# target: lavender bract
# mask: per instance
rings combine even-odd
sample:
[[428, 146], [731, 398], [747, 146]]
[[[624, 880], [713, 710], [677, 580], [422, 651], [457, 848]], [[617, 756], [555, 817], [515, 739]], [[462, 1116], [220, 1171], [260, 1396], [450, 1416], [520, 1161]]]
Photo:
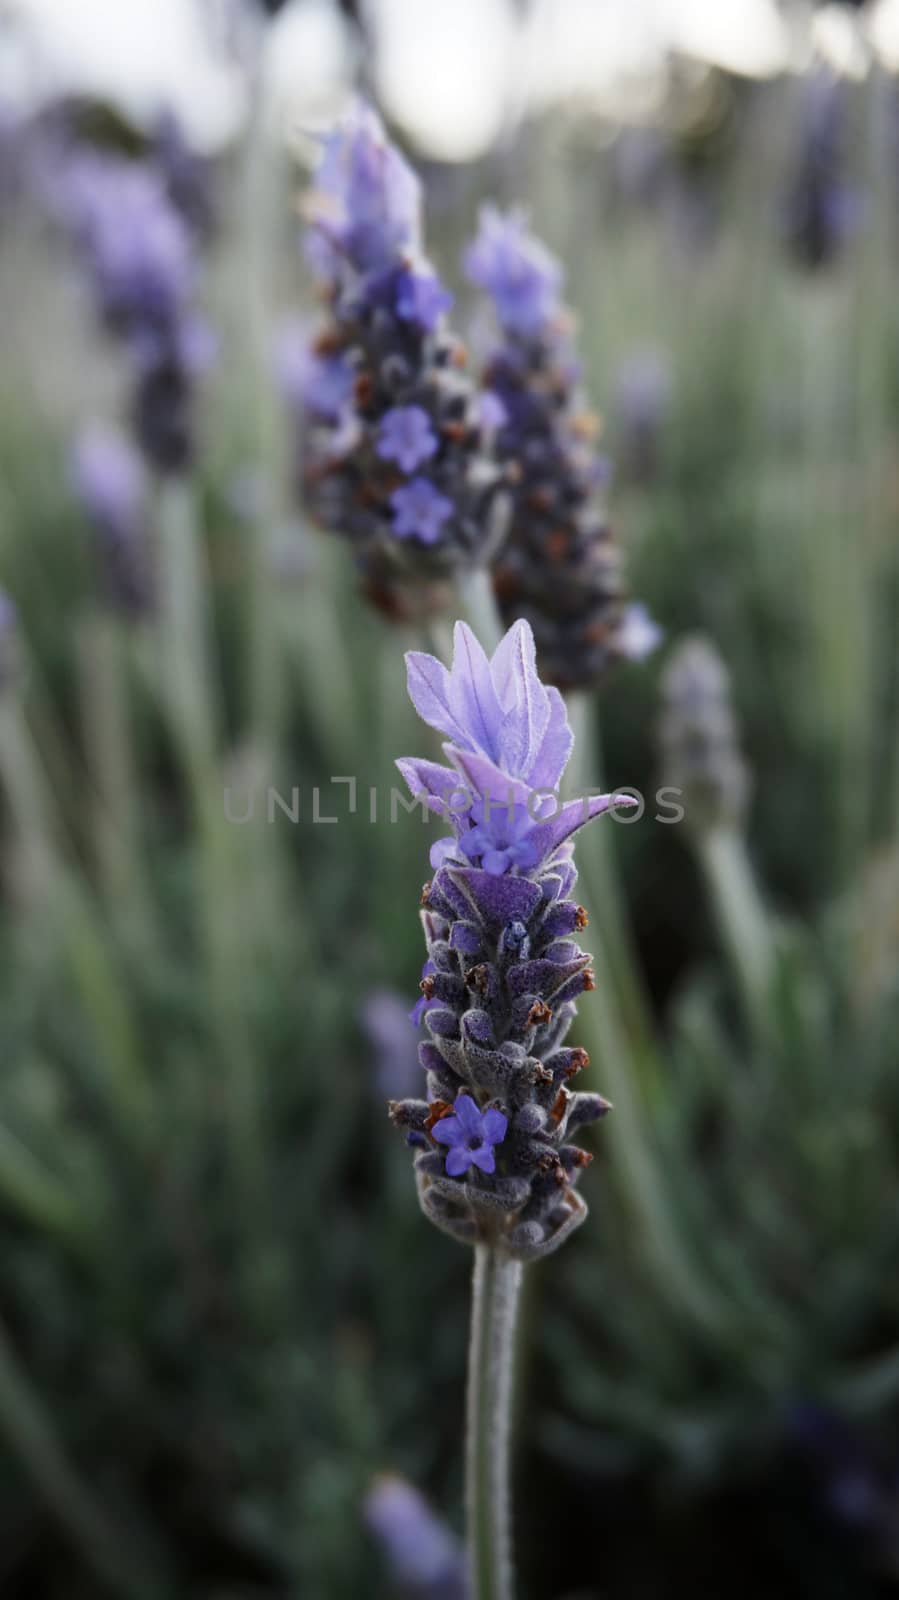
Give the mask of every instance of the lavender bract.
[[560, 693], [538, 678], [533, 635], [526, 621], [512, 626], [490, 659], [465, 623], [457, 623], [452, 668], [421, 652], [407, 655], [409, 694], [422, 719], [448, 738], [443, 747], [448, 765], [411, 757], [396, 762], [414, 797], [450, 822], [452, 832], [432, 847], [433, 880], [424, 887], [421, 913], [428, 955], [422, 980], [422, 1019], [429, 1036], [418, 1052], [427, 1076], [428, 1099], [393, 1101], [390, 1113], [414, 1147], [419, 1198], [427, 1217], [462, 1242], [492, 1244], [522, 1262], [555, 1249], [587, 1216], [575, 1184], [590, 1157], [567, 1137], [609, 1109], [597, 1094], [573, 1094], [565, 1085], [588, 1062], [585, 1051], [564, 1046], [580, 994], [595, 986], [589, 960], [572, 936], [586, 925], [586, 913], [569, 897], [576, 881], [571, 837], [585, 823], [609, 808], [613, 795], [595, 795], [561, 804], [556, 793], [574, 743]]
[[488, 361], [484, 379], [486, 393], [499, 408], [495, 448], [515, 479], [510, 534], [494, 570], [494, 588], [505, 624], [522, 615], [532, 624], [542, 671], [549, 680], [569, 688], [593, 685], [615, 659], [628, 655], [626, 635], [622, 633], [627, 600], [621, 553], [597, 500], [606, 467], [594, 448], [595, 422], [583, 408], [569, 317], [561, 302], [562, 267], [530, 232], [520, 211], [503, 215], [488, 206], [482, 214], [479, 232], [465, 256], [470, 279], [491, 295], [504, 338]]
[[373, 111], [360, 104], [326, 140], [309, 208], [308, 257], [323, 286], [328, 309], [328, 323], [311, 344], [299, 418], [305, 496], [319, 524], [351, 540], [369, 592], [419, 578], [442, 578], [460, 567], [484, 562], [502, 533], [502, 474], [492, 458], [492, 432], [482, 419], [477, 396], [464, 371], [465, 351], [444, 325], [451, 298], [422, 252], [420, 183], [386, 135]]

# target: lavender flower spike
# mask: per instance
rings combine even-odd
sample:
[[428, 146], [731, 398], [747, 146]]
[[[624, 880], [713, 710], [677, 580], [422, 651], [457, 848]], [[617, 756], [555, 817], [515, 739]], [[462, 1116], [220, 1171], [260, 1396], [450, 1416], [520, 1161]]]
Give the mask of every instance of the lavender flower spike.
[[197, 271], [195, 240], [168, 193], [164, 177], [150, 165], [118, 157], [82, 153], [64, 166], [54, 205], [79, 242], [89, 267], [97, 309], [106, 327], [126, 344], [133, 374], [132, 412], [136, 436], [147, 461], [162, 474], [188, 471], [194, 454], [193, 393], [196, 380], [209, 365], [214, 354], [212, 334], [194, 306]]
[[588, 1063], [585, 1051], [564, 1045], [581, 994], [595, 986], [589, 958], [572, 937], [586, 925], [586, 913], [569, 897], [576, 881], [572, 837], [582, 825], [625, 798], [605, 795], [560, 804], [555, 793], [572, 750], [572, 737], [560, 692], [540, 682], [530, 625], [519, 620], [489, 659], [467, 625], [457, 622], [452, 668], [418, 652], [407, 656], [409, 694], [422, 718], [444, 735], [447, 765], [410, 757], [396, 763], [414, 795], [449, 821], [453, 831], [431, 851], [435, 874], [422, 895], [422, 918], [428, 957], [420, 989], [428, 1003], [421, 1016], [429, 1037], [418, 1052], [427, 1076], [427, 1099], [392, 1102], [391, 1115], [416, 1150], [415, 1165], [420, 1201], [428, 1218], [460, 1241], [493, 1246], [514, 1262], [535, 1259], [557, 1248], [587, 1215], [575, 1185], [590, 1156], [568, 1140], [575, 1129], [609, 1109], [599, 1095], [571, 1093], [567, 1082]]
[[322, 158], [307, 208], [310, 224], [306, 252], [323, 288], [328, 320], [309, 346], [309, 360], [300, 385], [303, 404], [297, 419], [305, 499], [319, 524], [351, 541], [369, 594], [450, 576], [460, 567], [485, 564], [504, 531], [502, 488], [507, 475], [493, 460], [493, 434], [465, 370], [465, 351], [446, 328], [445, 314], [452, 300], [422, 252], [421, 188], [417, 177], [387, 138], [373, 110], [360, 103], [324, 142]]
[[483, 380], [496, 417], [495, 451], [515, 481], [509, 536], [494, 569], [494, 588], [504, 622], [523, 616], [532, 623], [542, 669], [553, 682], [571, 688], [595, 685], [613, 662], [631, 654], [622, 558], [598, 499], [606, 467], [593, 446], [597, 423], [584, 408], [568, 313], [561, 301], [563, 274], [560, 264], [530, 231], [523, 213], [502, 214], [489, 207], [482, 212], [479, 232], [465, 256], [467, 275], [492, 297], [502, 338], [489, 359]]

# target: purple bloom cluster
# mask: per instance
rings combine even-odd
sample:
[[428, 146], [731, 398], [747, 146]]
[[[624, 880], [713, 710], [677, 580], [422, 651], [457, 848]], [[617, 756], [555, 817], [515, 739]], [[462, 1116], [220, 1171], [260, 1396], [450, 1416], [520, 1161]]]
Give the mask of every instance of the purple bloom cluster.
[[503, 215], [487, 207], [465, 261], [468, 277], [492, 296], [503, 338], [489, 360], [484, 378], [486, 392], [495, 405], [496, 450], [515, 480], [510, 534], [494, 569], [494, 587], [505, 623], [524, 615], [532, 625], [543, 672], [550, 681], [570, 688], [595, 684], [613, 660], [629, 654], [622, 557], [597, 499], [607, 467], [594, 448], [595, 420], [583, 409], [569, 317], [561, 303], [562, 267], [529, 230], [520, 211]]
[[560, 804], [556, 793], [574, 743], [561, 694], [538, 677], [533, 636], [526, 621], [518, 621], [489, 658], [465, 623], [457, 623], [452, 668], [421, 652], [407, 655], [409, 695], [423, 720], [444, 735], [445, 765], [413, 757], [396, 762], [414, 797], [451, 823], [452, 831], [431, 849], [434, 876], [422, 894], [422, 919], [427, 948], [420, 1015], [429, 1036], [418, 1052], [427, 1076], [428, 1099], [392, 1102], [391, 1114], [416, 1150], [416, 1173], [422, 1209], [436, 1224], [459, 1240], [499, 1242], [516, 1259], [532, 1259], [554, 1250], [587, 1215], [574, 1184], [588, 1158], [567, 1136], [608, 1109], [599, 1095], [571, 1093], [565, 1085], [587, 1062], [585, 1051], [564, 1046], [580, 994], [594, 986], [589, 958], [571, 936], [586, 925], [586, 913], [569, 897], [576, 881], [571, 838], [580, 827], [609, 808], [615, 797], [601, 794]]
[[498, 493], [504, 478], [492, 459], [492, 427], [482, 417], [477, 395], [464, 371], [465, 353], [443, 321], [452, 299], [422, 252], [420, 181], [387, 138], [373, 110], [359, 104], [326, 140], [309, 208], [308, 257], [325, 290], [329, 322], [308, 348], [304, 370], [295, 363], [298, 430], [302, 441], [304, 492], [319, 524], [352, 540], [366, 581], [393, 576], [394, 587], [416, 577], [444, 577], [460, 565], [484, 561], [502, 521]]
[[147, 492], [146, 472], [140, 455], [123, 433], [94, 422], [83, 429], [76, 441], [72, 453], [71, 474], [74, 490], [94, 530], [97, 562], [106, 599], [113, 609], [133, 618], [146, 614], [153, 606], [154, 588], [148, 541]]
[[57, 189], [56, 202], [88, 259], [97, 306], [106, 326], [126, 343], [134, 373], [133, 412], [136, 435], [147, 460], [161, 472], [181, 472], [190, 466], [193, 449], [192, 395], [196, 377], [206, 369], [213, 353], [209, 328], [194, 309], [197, 257], [190, 229], [171, 201], [163, 175], [150, 166], [115, 156], [82, 153], [67, 163]]

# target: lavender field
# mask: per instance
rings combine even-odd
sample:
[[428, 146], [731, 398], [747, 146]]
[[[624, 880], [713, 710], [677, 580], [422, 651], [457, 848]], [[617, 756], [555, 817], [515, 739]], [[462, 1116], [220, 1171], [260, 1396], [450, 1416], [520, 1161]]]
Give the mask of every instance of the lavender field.
[[[671, 1600], [682, 1595], [873, 1600], [899, 1591], [899, 71], [899, 25], [893, 5], [749, 5], [732, 45], [685, 22], [704, 7], [497, 1], [483, 7], [352, 0], [189, 2], [191, 48], [162, 38], [158, 85], [135, 94], [137, 60], [77, 78], [72, 15], [25, 0], [0, 14], [0, 1587], [9, 1600]], [[123, 21], [91, 0], [83, 59], [114, 59]]]

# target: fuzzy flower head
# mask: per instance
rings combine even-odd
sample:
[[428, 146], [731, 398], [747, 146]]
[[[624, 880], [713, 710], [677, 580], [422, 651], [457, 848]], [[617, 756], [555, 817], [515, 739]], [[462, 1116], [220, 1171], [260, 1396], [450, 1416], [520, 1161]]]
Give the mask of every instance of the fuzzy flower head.
[[468, 277], [492, 297], [500, 334], [482, 375], [495, 452], [512, 476], [510, 521], [507, 537], [493, 565], [494, 590], [504, 624], [524, 617], [533, 627], [541, 669], [549, 680], [565, 688], [593, 686], [628, 650], [619, 635], [624, 620], [627, 596], [622, 554], [606, 517], [601, 498], [609, 467], [597, 447], [601, 422], [591, 412], [580, 387], [581, 366], [574, 342], [574, 323], [561, 302], [563, 275], [559, 263], [531, 232], [521, 211], [504, 214], [489, 208], [482, 212], [479, 231], [464, 258]]
[[504, 215], [490, 205], [481, 211], [479, 232], [466, 254], [465, 265], [469, 279], [493, 297], [499, 321], [505, 329], [523, 335], [535, 335], [558, 314], [564, 275], [560, 263], [529, 230], [525, 213], [516, 209]]
[[578, 829], [624, 797], [598, 794], [561, 804], [556, 793], [573, 742], [560, 694], [539, 681], [531, 629], [520, 620], [489, 658], [470, 629], [457, 623], [452, 667], [417, 652], [407, 656], [409, 693], [422, 718], [445, 736], [446, 765], [411, 757], [396, 763], [416, 799], [452, 822], [453, 833], [433, 847], [434, 878], [424, 888], [421, 914], [427, 949], [416, 1016], [428, 1034], [418, 1053], [427, 1076], [428, 1099], [392, 1102], [391, 1115], [414, 1149], [419, 1196], [426, 1215], [455, 1239], [499, 1243], [516, 1259], [530, 1260], [554, 1250], [587, 1215], [574, 1184], [590, 1156], [566, 1140], [574, 1129], [609, 1109], [598, 1095], [572, 1094], [565, 1085], [587, 1062], [585, 1051], [563, 1047], [580, 995], [595, 986], [589, 958], [572, 937], [587, 923], [586, 911], [568, 897], [576, 879], [572, 840]]
[[290, 385], [302, 400], [298, 432], [298, 482], [318, 524], [352, 542], [366, 593], [390, 615], [414, 615], [421, 602], [432, 613], [439, 587], [460, 568], [484, 563], [505, 532], [505, 473], [495, 465], [493, 432], [481, 421], [476, 390], [467, 374], [465, 350], [445, 324], [452, 298], [422, 252], [420, 184], [402, 156], [390, 143], [374, 111], [359, 103], [325, 142], [316, 186], [307, 209], [311, 225], [306, 244], [326, 290], [327, 321], [309, 344], [309, 359]]

